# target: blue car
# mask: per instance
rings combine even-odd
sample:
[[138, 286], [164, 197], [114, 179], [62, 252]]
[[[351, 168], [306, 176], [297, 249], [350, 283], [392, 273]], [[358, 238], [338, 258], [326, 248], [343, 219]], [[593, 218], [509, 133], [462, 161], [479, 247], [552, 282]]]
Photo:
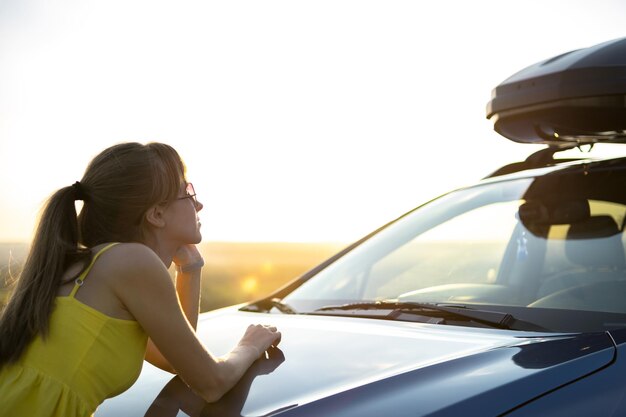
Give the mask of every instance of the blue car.
[[219, 356], [230, 350], [249, 323], [273, 323], [283, 333], [283, 341], [255, 363], [239, 383], [217, 403], [206, 403], [177, 377], [146, 364], [136, 384], [126, 392], [107, 401], [97, 410], [96, 417], [147, 416], [413, 417], [418, 416], [626, 416], [626, 252], [623, 233], [626, 220], [626, 159], [558, 158], [560, 152], [585, 145], [601, 147], [626, 142], [626, 37], [561, 55], [521, 70], [496, 88], [486, 111], [496, 130], [510, 140], [547, 145], [524, 161], [505, 166], [476, 184], [453, 191], [423, 205], [380, 228], [266, 298], [202, 314], [197, 333], [209, 350]]

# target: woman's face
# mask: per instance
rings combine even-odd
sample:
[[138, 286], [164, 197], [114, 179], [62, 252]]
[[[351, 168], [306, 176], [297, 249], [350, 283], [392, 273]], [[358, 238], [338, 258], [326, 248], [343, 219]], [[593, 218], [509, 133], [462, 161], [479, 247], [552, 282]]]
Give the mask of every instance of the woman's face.
[[193, 186], [189, 183], [183, 183], [180, 188], [178, 197], [168, 203], [164, 213], [166, 224], [166, 235], [173, 240], [182, 244], [196, 244], [200, 242], [202, 238], [200, 230], [201, 224], [198, 217], [198, 212], [203, 209], [203, 204], [197, 200]]

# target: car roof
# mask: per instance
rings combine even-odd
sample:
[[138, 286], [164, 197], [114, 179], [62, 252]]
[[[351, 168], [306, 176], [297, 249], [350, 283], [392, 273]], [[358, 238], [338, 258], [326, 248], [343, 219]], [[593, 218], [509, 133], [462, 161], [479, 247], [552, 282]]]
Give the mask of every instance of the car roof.
[[506, 176], [507, 179], [521, 177], [537, 176], [571, 167], [576, 167], [582, 165], [587, 165], [592, 163], [596, 166], [605, 167], [611, 167], [617, 169], [622, 169], [626, 168], [626, 157], [622, 156], [604, 157], [585, 155], [581, 157], [571, 158], [555, 158], [556, 153], [575, 148], [575, 146], [565, 147], [549, 146], [529, 155], [524, 161], [511, 163], [501, 167], [484, 177], [486, 179]]

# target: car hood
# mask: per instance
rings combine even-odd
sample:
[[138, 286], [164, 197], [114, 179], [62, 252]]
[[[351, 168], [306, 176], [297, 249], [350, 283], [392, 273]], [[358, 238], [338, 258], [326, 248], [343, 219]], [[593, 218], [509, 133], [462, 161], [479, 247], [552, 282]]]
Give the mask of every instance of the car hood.
[[[123, 395], [104, 401], [95, 416], [152, 416], [175, 415], [203, 416], [330, 415], [330, 410], [370, 407], [350, 415], [377, 415], [371, 407], [385, 407], [375, 397], [392, 406], [398, 395], [408, 396], [420, 404], [419, 410], [409, 410], [409, 415], [422, 415], [445, 411], [454, 414], [454, 407], [469, 408], [468, 401], [492, 393], [488, 402], [496, 414], [505, 411], [565, 384], [601, 369], [613, 360], [615, 348], [608, 334], [549, 334], [414, 323], [347, 317], [254, 313], [228, 308], [201, 315], [197, 333], [212, 354], [223, 355], [236, 345], [249, 323], [275, 324], [283, 334], [281, 343], [253, 365], [238, 384], [217, 403], [207, 404], [185, 386], [181, 380], [146, 363], [138, 381]], [[503, 386], [509, 387], [505, 396], [494, 398], [493, 393]], [[360, 402], [347, 401], [356, 397], [363, 398]], [[483, 400], [481, 411], [486, 412]]]

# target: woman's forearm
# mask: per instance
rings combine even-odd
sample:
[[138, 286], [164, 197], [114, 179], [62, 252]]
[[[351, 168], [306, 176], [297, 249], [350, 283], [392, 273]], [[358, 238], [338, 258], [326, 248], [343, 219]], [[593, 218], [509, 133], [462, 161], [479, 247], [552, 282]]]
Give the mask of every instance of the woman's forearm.
[[196, 330], [200, 306], [201, 284], [201, 267], [188, 272], [183, 272], [177, 269], [176, 276], [176, 290], [184, 313], [192, 327]]
[[238, 345], [227, 354], [219, 358], [217, 362], [218, 368], [218, 377], [219, 385], [207, 391], [201, 393], [204, 399], [210, 402], [217, 401], [236, 384], [250, 367], [260, 356], [260, 352], [258, 348], [250, 345]]

